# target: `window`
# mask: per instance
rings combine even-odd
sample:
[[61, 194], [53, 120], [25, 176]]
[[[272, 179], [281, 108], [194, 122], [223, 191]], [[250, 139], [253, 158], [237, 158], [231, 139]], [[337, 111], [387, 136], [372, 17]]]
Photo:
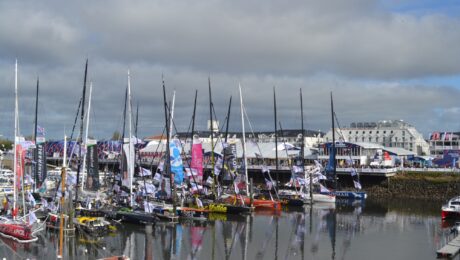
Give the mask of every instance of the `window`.
[[372, 131], [369, 131], [369, 134], [372, 134]]
[[358, 142], [358, 137], [355, 137], [355, 142]]
[[391, 130], [390, 133], [393, 134], [393, 130]]
[[386, 131], [383, 131], [384, 134], [386, 134]]
[[402, 135], [405, 136], [405, 131], [402, 131]]
[[378, 144], [379, 140], [379, 137], [376, 137], [376, 141]]
[[376, 131], [377, 134], [379, 134], [379, 131]]
[[353, 133], [351, 132], [353, 131], [349, 131], [349, 134]]
[[356, 134], [358, 134], [358, 131], [356, 131]]
[[362, 134], [365, 134], [365, 131], [362, 131]]
[[369, 142], [371, 142], [371, 137], [367, 138], [369, 139]]
[[363, 137], [362, 137], [362, 141], [363, 143], [365, 138]]

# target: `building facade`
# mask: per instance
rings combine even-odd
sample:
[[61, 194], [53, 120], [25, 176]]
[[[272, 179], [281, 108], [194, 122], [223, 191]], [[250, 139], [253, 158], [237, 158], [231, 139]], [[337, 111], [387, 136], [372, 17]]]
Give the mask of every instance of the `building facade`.
[[[340, 129], [336, 128], [335, 139], [347, 142], [363, 142], [380, 144], [385, 147], [391, 147], [402, 148], [413, 152], [419, 155], [430, 155], [430, 145], [425, 140], [420, 132], [413, 126], [402, 120], [384, 120], [376, 122], [363, 122], [351, 123], [349, 127], [345, 127]], [[325, 142], [328, 142], [332, 141], [332, 131], [330, 130], [324, 137]]]
[[460, 150], [460, 133], [458, 132], [444, 132], [438, 131], [440, 132], [434, 132], [430, 134], [429, 138], [430, 152], [430, 156], [434, 157], [435, 158], [443, 157], [446, 150]]

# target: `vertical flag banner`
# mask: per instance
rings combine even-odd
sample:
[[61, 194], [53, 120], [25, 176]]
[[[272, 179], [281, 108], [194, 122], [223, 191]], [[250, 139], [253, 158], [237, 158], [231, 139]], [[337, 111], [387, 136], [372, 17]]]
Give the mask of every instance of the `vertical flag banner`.
[[183, 181], [184, 176], [183, 169], [183, 165], [181, 155], [181, 145], [179, 140], [177, 139], [173, 139], [170, 143], [170, 150], [171, 172], [175, 174], [174, 178], [174, 182], [177, 184], [181, 184]]
[[201, 142], [197, 141], [194, 140], [193, 142], [191, 154], [191, 169], [196, 171], [197, 173], [198, 174], [194, 177], [198, 183], [202, 183], [203, 177], [203, 155], [202, 146]]
[[87, 169], [87, 178], [85, 184], [85, 189], [92, 191], [97, 191], [99, 188], [99, 182], [98, 161], [98, 153], [97, 144], [96, 140], [88, 140], [87, 149], [86, 161]]

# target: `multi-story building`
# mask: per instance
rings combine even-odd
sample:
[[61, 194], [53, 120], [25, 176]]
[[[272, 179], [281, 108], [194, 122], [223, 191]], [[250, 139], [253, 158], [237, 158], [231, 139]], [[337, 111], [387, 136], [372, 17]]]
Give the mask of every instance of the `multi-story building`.
[[[340, 128], [336, 128], [336, 140], [342, 140], [348, 142], [363, 142], [380, 144], [385, 147], [397, 147], [414, 152], [418, 155], [430, 155], [430, 146], [424, 139], [422, 134], [418, 132], [416, 128], [403, 120], [384, 120], [376, 122], [363, 122], [351, 123], [349, 127]], [[329, 142], [332, 141], [332, 131], [330, 130], [324, 137], [325, 142]]]
[[429, 138], [430, 152], [430, 156], [437, 158], [441, 157], [443, 156], [445, 151], [448, 150], [460, 150], [460, 133], [458, 132], [444, 132], [438, 131], [440, 132], [434, 132], [430, 134]]

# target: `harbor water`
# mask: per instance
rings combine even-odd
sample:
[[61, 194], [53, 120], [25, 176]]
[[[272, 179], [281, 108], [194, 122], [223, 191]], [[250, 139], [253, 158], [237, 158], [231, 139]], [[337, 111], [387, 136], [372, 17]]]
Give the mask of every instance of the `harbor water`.
[[[322, 204], [286, 209], [278, 213], [270, 211], [257, 211], [249, 215], [211, 215], [209, 221], [182, 221], [176, 224], [161, 222], [148, 226], [122, 224], [117, 227], [117, 231], [99, 239], [77, 235], [65, 239], [64, 259], [96, 259], [123, 254], [133, 259], [432, 259], [436, 258], [436, 251], [453, 238], [451, 227], [453, 223], [441, 221], [440, 212], [441, 202], [414, 200], [367, 200], [363, 203], [356, 201], [340, 201], [335, 204]], [[58, 232], [45, 230], [40, 233], [38, 242], [27, 244], [20, 244], [5, 238], [0, 239], [0, 259], [56, 259], [59, 236]]]

